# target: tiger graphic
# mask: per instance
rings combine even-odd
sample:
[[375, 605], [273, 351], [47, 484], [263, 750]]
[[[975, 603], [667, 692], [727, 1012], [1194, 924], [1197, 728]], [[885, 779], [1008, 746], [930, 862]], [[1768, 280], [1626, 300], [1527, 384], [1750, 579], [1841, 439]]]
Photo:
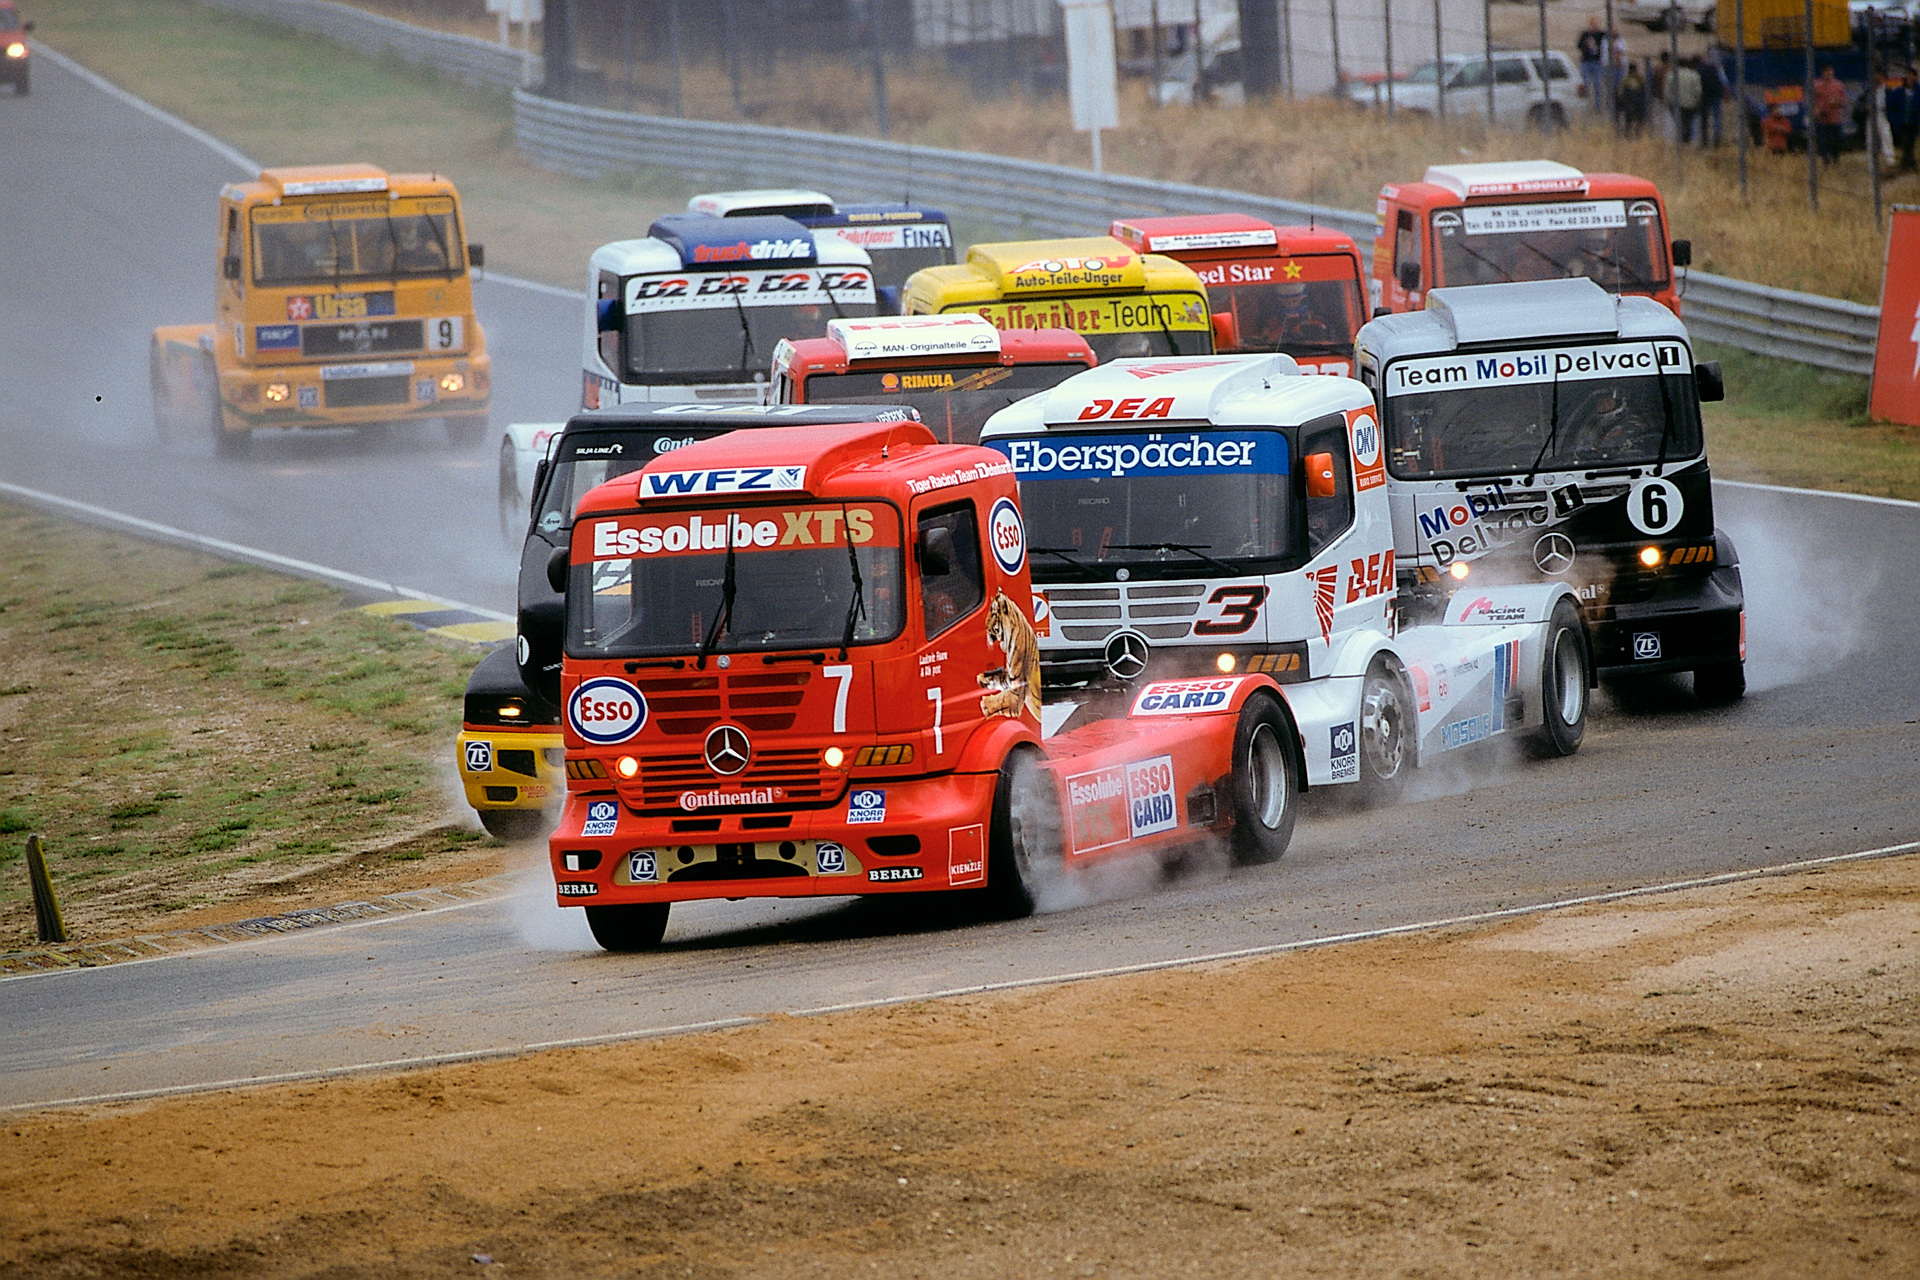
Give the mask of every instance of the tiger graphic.
[[978, 684], [991, 691], [982, 697], [981, 706], [982, 715], [1019, 716], [1024, 710], [1039, 718], [1041, 709], [1041, 665], [1038, 641], [1032, 625], [1025, 614], [1002, 590], [993, 599], [987, 616], [986, 633], [989, 643], [998, 647], [1005, 655], [1004, 666], [978, 675]]

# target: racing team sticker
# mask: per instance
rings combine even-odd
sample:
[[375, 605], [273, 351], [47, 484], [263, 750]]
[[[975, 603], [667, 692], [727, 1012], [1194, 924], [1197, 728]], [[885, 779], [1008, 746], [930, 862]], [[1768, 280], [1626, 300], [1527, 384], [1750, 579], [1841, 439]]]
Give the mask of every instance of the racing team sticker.
[[645, 725], [648, 715], [647, 703], [638, 688], [627, 681], [611, 677], [600, 677], [584, 681], [567, 700], [568, 725], [587, 742], [599, 745], [617, 744], [633, 737]]
[[1009, 575], [1017, 574], [1024, 564], [1026, 552], [1024, 530], [1018, 510], [1010, 499], [1003, 497], [996, 501], [991, 509], [988, 522], [991, 547], [996, 561], [1003, 572]]

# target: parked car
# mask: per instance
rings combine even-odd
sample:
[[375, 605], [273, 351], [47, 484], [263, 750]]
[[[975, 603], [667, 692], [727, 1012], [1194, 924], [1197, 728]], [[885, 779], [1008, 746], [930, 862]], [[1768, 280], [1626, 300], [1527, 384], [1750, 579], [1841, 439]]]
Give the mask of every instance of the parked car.
[[1615, 6], [1613, 11], [1616, 22], [1631, 22], [1644, 26], [1650, 31], [1658, 32], [1667, 30], [1670, 19], [1677, 9], [1683, 30], [1689, 28], [1702, 33], [1715, 30], [1716, 5], [1713, 1], [1689, 0], [1685, 3], [1677, 3], [1673, 0], [1625, 0]]
[[[1559, 127], [1566, 125], [1570, 103], [1584, 96], [1584, 87], [1573, 62], [1565, 53], [1516, 50], [1495, 50], [1492, 63], [1494, 121], [1508, 126]], [[1484, 56], [1456, 55], [1417, 66], [1404, 78], [1390, 82], [1394, 110], [1426, 115], [1436, 115], [1444, 94], [1445, 111], [1451, 115], [1484, 117], [1488, 109], [1488, 62]], [[1384, 108], [1388, 99], [1388, 81], [1349, 85], [1349, 98], [1362, 106]]]

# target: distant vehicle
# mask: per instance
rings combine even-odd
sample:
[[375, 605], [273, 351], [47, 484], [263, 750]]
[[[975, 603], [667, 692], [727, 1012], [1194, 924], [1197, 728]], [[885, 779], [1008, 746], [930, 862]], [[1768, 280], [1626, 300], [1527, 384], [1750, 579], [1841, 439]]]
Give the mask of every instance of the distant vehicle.
[[21, 20], [14, 0], [0, 0], [0, 80], [12, 84], [16, 95], [24, 96], [29, 92], [30, 78], [30, 47], [24, 35], [32, 31], [34, 23]]
[[[1790, 144], [1804, 147], [1807, 137], [1803, 99], [1808, 72], [1807, 31], [1808, 5], [1802, 0], [1746, 0], [1742, 7], [1745, 28], [1736, 27], [1736, 10], [1731, 7], [1719, 12], [1717, 44], [1724, 78], [1731, 87], [1743, 70], [1746, 93], [1743, 116], [1752, 138], [1760, 142], [1763, 119], [1776, 109], [1791, 124]], [[1865, 88], [1868, 74], [1867, 30], [1854, 24], [1856, 15], [1864, 24], [1864, 13], [1851, 14], [1845, 0], [1812, 0], [1812, 68], [1829, 65], [1846, 88], [1855, 110], [1842, 125], [1842, 147], [1864, 145]], [[1744, 46], [1744, 68], [1736, 67], [1736, 50]]]
[[1685, 3], [1661, 2], [1657, 0], [1625, 0], [1612, 9], [1617, 22], [1632, 22], [1655, 32], [1664, 32], [1672, 26], [1703, 32], [1715, 30], [1716, 4], [1709, 0], [1689, 0]]
[[[1493, 120], [1510, 127], [1565, 127], [1571, 104], [1584, 98], [1584, 86], [1570, 57], [1550, 49], [1543, 59], [1539, 51], [1495, 51], [1493, 57]], [[1484, 56], [1454, 56], [1416, 66], [1404, 79], [1391, 81], [1393, 109], [1423, 115], [1437, 114], [1444, 94], [1445, 110], [1451, 116], [1487, 118], [1488, 106], [1488, 63]], [[1387, 81], [1350, 85], [1349, 97], [1359, 105], [1384, 109], [1388, 98]]]
[[871, 259], [879, 311], [884, 314], [899, 313], [903, 288], [908, 277], [923, 267], [952, 264], [955, 260], [955, 243], [949, 216], [940, 210], [903, 201], [839, 204], [823, 193], [805, 189], [757, 189], [699, 194], [689, 200], [687, 212], [719, 217], [782, 216], [864, 250]]

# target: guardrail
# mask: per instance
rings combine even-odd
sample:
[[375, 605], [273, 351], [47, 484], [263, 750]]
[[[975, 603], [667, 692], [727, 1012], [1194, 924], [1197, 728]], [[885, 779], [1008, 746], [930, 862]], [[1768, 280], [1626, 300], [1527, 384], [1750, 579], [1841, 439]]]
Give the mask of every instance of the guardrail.
[[[1237, 211], [1278, 223], [1325, 225], [1353, 235], [1365, 256], [1371, 253], [1374, 222], [1369, 214], [1248, 193], [1092, 172], [1020, 159], [766, 126], [638, 115], [569, 104], [527, 93], [521, 86], [540, 79], [541, 61], [472, 37], [433, 32], [325, 0], [202, 0], [220, 8], [319, 34], [365, 52], [388, 53], [475, 84], [514, 90], [515, 133], [522, 153], [539, 166], [581, 178], [656, 167], [712, 185], [794, 185], [823, 188], [844, 199], [914, 198], [983, 223], [1008, 236], [1087, 234], [1126, 216]], [[1710, 341], [1841, 372], [1871, 374], [1879, 308], [1693, 272], [1685, 279], [1683, 309], [1690, 332]]]

